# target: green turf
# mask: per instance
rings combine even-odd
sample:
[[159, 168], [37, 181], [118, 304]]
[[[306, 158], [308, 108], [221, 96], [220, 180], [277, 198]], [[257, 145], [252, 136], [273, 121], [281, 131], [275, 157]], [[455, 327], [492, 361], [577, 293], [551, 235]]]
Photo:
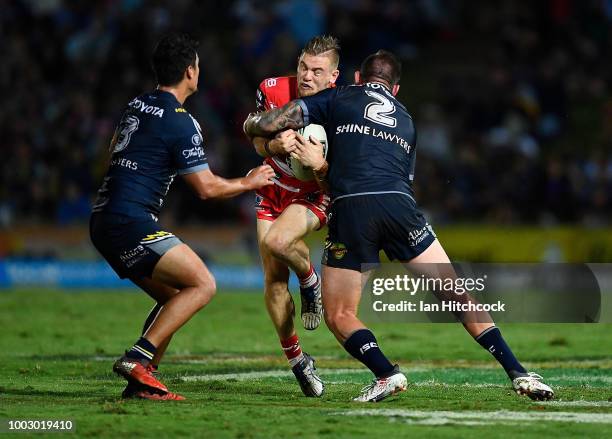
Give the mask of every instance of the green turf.
[[[122, 434], [167, 437], [185, 436], [246, 438], [255, 437], [469, 437], [479, 433], [495, 437], [601, 437], [612, 434], [612, 325], [502, 325], [502, 333], [525, 364], [543, 374], [557, 390], [557, 403], [535, 403], [512, 393], [507, 380], [488, 353], [473, 342], [460, 326], [451, 324], [380, 324], [373, 328], [385, 352], [406, 371], [411, 385], [407, 392], [379, 404], [356, 404], [349, 401], [370, 378], [370, 374], [340, 348], [325, 327], [313, 332], [299, 331], [304, 349], [313, 355], [328, 386], [324, 399], [305, 399], [286, 366], [260, 295], [245, 293], [222, 293], [175, 337], [162, 368], [162, 380], [172, 389], [189, 397], [183, 403], [158, 403], [119, 400], [123, 382], [109, 371], [113, 360], [136, 339], [151, 302], [141, 293], [25, 291], [0, 292], [0, 418], [74, 419], [79, 436], [118, 437]], [[574, 417], [576, 422], [560, 422]]]

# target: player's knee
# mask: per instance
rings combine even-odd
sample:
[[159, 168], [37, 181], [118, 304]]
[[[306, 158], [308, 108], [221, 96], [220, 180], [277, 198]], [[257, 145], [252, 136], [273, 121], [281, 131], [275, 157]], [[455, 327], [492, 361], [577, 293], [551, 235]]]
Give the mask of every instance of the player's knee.
[[207, 281], [204, 287], [204, 292], [207, 297], [209, 297], [209, 300], [216, 295], [217, 290], [216, 281], [214, 277], [210, 276], [210, 277]]
[[342, 332], [342, 329], [346, 324], [348, 322], [356, 316], [353, 310], [346, 309], [330, 310], [326, 309], [324, 315], [325, 320], [328, 327], [334, 333], [338, 332]]
[[281, 257], [287, 254], [291, 244], [291, 240], [287, 239], [287, 237], [282, 234], [273, 232], [269, 232], [264, 239], [263, 243], [265, 248], [275, 257]]
[[214, 276], [208, 275], [210, 276], [202, 276], [199, 280], [197, 287], [197, 293], [199, 309], [203, 307], [216, 295], [216, 282]]
[[335, 332], [337, 329], [337, 320], [335, 315], [333, 315], [326, 310], [324, 314], [324, 319], [328, 328], [331, 330], [329, 331]]

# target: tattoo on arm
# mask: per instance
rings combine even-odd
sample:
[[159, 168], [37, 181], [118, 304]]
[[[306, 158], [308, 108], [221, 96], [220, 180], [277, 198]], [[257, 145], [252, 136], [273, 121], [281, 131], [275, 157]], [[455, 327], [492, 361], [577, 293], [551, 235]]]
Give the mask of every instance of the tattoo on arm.
[[304, 126], [303, 114], [300, 106], [294, 101], [292, 101], [282, 107], [274, 109], [261, 113], [250, 116], [245, 123], [245, 132], [252, 137], [255, 136], [269, 136], [279, 131], [286, 129], [298, 129]]

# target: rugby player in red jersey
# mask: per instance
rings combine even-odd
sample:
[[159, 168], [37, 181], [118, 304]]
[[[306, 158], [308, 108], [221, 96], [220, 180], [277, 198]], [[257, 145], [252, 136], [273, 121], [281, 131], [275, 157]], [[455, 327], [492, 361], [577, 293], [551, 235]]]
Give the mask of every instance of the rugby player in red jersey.
[[[311, 262], [308, 248], [303, 239], [307, 234], [324, 226], [327, 220], [326, 213], [329, 201], [328, 195], [320, 189], [316, 181], [302, 181], [296, 178], [291, 169], [289, 154], [294, 150], [296, 132], [288, 129], [271, 139], [258, 137], [252, 139], [255, 149], [276, 172], [275, 184], [256, 192], [257, 234], [265, 278], [264, 294], [267, 310], [279, 336], [281, 345], [304, 394], [315, 397], [322, 396], [325, 387], [316, 374], [313, 358], [302, 352], [294, 325], [295, 306], [288, 289], [289, 269], [295, 272], [300, 282], [301, 304], [301, 319], [306, 330], [314, 330], [320, 325], [322, 315], [321, 292], [321, 282]], [[282, 106], [293, 99], [312, 95], [324, 89], [334, 86], [339, 74], [339, 44], [336, 38], [329, 36], [316, 36], [308, 42], [299, 56], [296, 76], [268, 78], [262, 81], [257, 92], [257, 111], [263, 111]]]
[[[451, 280], [456, 278], [456, 273], [432, 228], [418, 208], [412, 186], [416, 161], [416, 130], [409, 112], [396, 97], [401, 76], [401, 63], [394, 54], [381, 50], [366, 57], [355, 75], [355, 85], [324, 90], [313, 96], [305, 96], [280, 108], [249, 116], [244, 125], [245, 132], [252, 136], [273, 134], [288, 128], [299, 129], [312, 123], [326, 125], [331, 140], [330, 153], [326, 159], [321, 156], [322, 144], [315, 139], [308, 141], [296, 134], [297, 145], [291, 154], [305, 166], [309, 166], [322, 186], [328, 188], [333, 201], [328, 236], [323, 257], [323, 296], [326, 323], [345, 350], [371, 370], [376, 378], [353, 400], [359, 402], [377, 402], [406, 389], [408, 381], [397, 365], [393, 365], [383, 353], [374, 335], [357, 317], [363, 282], [371, 273], [372, 267], [380, 263], [379, 251], [383, 250], [390, 260], [399, 260], [412, 272], [425, 278]], [[548, 400], [554, 397], [554, 390], [544, 382], [541, 376], [524, 368], [510, 349], [487, 311], [454, 312], [469, 334], [499, 362], [511, 381], [514, 391], [535, 400]], [[437, 289], [434, 293], [438, 299], [455, 304], [474, 304], [472, 298], [458, 290]], [[431, 334], [431, 342], [436, 343], [436, 336]]]

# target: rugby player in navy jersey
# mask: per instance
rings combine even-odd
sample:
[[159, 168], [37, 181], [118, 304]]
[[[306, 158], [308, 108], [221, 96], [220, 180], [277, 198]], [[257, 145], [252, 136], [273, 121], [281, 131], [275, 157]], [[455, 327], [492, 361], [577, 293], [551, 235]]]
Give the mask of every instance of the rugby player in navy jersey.
[[197, 91], [199, 71], [198, 43], [185, 34], [170, 34], [159, 41], [153, 53], [152, 65], [158, 82], [157, 89], [133, 99], [128, 105], [117, 127], [110, 146], [111, 157], [109, 168], [98, 194], [90, 221], [90, 236], [94, 245], [121, 278], [129, 278], [157, 302], [146, 319], [141, 338], [113, 365], [113, 370], [129, 382], [122, 396], [159, 400], [179, 400], [185, 398], [170, 391], [153, 374], [174, 333], [211, 300], [216, 291], [215, 278], [192, 249], [158, 223], [158, 217], [165, 197], [175, 176], [180, 175], [201, 199], [235, 196], [244, 192], [273, 184], [274, 171], [267, 165], [256, 168], [242, 178], [225, 179], [212, 173], [208, 166], [201, 127], [183, 106], [185, 99]]
[[[311, 123], [324, 125], [328, 134], [328, 160], [323, 158], [321, 145], [311, 137], [309, 142], [296, 134], [297, 144], [291, 155], [312, 168], [318, 181], [329, 189], [332, 200], [328, 236], [323, 256], [322, 295], [326, 323], [337, 339], [349, 353], [370, 369], [375, 376], [373, 383], [365, 388], [355, 401], [378, 401], [407, 388], [407, 378], [383, 354], [374, 335], [356, 316], [361, 295], [362, 275], [367, 276], [369, 269], [362, 264], [378, 264], [380, 250], [384, 250], [389, 259], [401, 261], [414, 272], [430, 277], [455, 276], [449, 259], [430, 226], [417, 207], [412, 188], [415, 165], [416, 132], [411, 116], [396, 98], [402, 66], [394, 55], [384, 50], [367, 57], [355, 75], [355, 85], [322, 91], [315, 95], [295, 100], [280, 108], [249, 116], [243, 126], [249, 136], [267, 136], [286, 129], [298, 129]], [[551, 399], [554, 391], [536, 374], [527, 372], [515, 357], [488, 313], [481, 313], [475, 318], [462, 321], [467, 331], [498, 360], [508, 375], [516, 392], [540, 400]]]

